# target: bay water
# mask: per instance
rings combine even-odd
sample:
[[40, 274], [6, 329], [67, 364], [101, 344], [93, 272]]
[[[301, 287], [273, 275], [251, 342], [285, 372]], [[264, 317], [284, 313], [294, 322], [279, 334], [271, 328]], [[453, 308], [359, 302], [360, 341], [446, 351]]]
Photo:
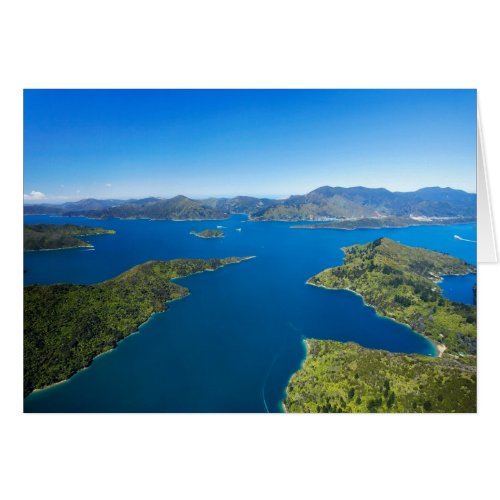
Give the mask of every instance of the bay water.
[[[69, 223], [116, 229], [116, 234], [83, 238], [95, 245], [93, 249], [75, 249], [24, 253], [24, 284], [76, 283], [90, 284], [111, 278], [137, 264], [156, 259], [229, 257], [255, 255], [254, 259], [176, 280], [191, 291], [187, 297], [169, 304], [166, 312], [153, 315], [137, 332], [120, 342], [115, 349], [97, 357], [90, 366], [64, 382], [31, 394], [24, 401], [25, 412], [281, 412], [287, 383], [305, 358], [304, 337], [356, 342], [366, 347], [435, 356], [434, 345], [407, 327], [379, 316], [356, 295], [347, 291], [333, 291], [306, 285], [306, 280], [326, 268], [342, 264], [342, 247], [367, 242], [385, 236], [407, 245], [423, 247], [451, 254], [476, 265], [476, 245], [453, 237], [476, 240], [476, 225], [426, 226], [392, 229], [333, 230], [329, 229], [295, 229], [287, 222], [249, 222], [246, 215], [234, 215], [225, 221], [204, 221], [98, 220], [71, 217], [25, 216], [25, 223]], [[446, 277], [440, 285], [449, 299], [470, 303], [475, 274], [464, 277]], [[226, 237], [219, 239], [202, 239], [189, 234], [192, 230], [214, 229], [221, 225]]]

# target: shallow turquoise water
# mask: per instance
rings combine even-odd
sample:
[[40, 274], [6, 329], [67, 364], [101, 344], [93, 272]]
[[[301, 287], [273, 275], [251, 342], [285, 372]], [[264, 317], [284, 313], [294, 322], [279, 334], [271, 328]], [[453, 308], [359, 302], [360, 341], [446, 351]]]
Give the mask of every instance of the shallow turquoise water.
[[[106, 220], [37, 216], [25, 216], [25, 222], [76, 223], [116, 229], [117, 235], [89, 237], [96, 250], [80, 249], [25, 253], [25, 283], [93, 283], [112, 277], [145, 260], [190, 257], [199, 258], [256, 255], [255, 259], [177, 280], [192, 291], [188, 297], [170, 304], [167, 312], [154, 315], [138, 332], [122, 341], [116, 349], [96, 358], [90, 367], [80, 372], [64, 383], [34, 393], [25, 399], [25, 412], [167, 411], [184, 412], [192, 411], [209, 412], [217, 411], [250, 412], [280, 411], [287, 382], [304, 358], [303, 337], [354, 341], [368, 347], [433, 355], [435, 350], [429, 342], [406, 327], [376, 315], [372, 308], [364, 306], [360, 297], [345, 291], [331, 291], [305, 285], [307, 279], [327, 267], [342, 264], [341, 247], [386, 236], [405, 244], [424, 247], [452, 254], [475, 265], [476, 246], [454, 238], [455, 233], [475, 241], [475, 224], [374, 230], [292, 230], [289, 223], [272, 222], [246, 223], [246, 216], [236, 215], [225, 221], [190, 221]], [[225, 239], [201, 239], [190, 235], [189, 231], [214, 228], [218, 225], [225, 225]]]

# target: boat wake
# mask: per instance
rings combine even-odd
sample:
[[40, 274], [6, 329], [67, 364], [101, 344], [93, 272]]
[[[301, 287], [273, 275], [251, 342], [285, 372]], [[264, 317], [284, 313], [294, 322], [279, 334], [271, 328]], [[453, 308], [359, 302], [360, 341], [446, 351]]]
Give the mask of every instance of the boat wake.
[[461, 241], [477, 243], [477, 241], [476, 240], [472, 240], [464, 238], [462, 238], [462, 237], [458, 235], [454, 235], [454, 238]]

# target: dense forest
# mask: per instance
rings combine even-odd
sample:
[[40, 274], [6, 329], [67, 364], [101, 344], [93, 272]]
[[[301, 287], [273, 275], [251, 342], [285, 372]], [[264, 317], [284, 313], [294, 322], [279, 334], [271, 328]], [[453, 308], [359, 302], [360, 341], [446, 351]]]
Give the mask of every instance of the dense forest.
[[66, 248], [87, 247], [92, 247], [89, 243], [79, 238], [85, 236], [109, 234], [116, 234], [114, 230], [75, 225], [71, 224], [26, 224], [24, 227], [24, 251], [45, 250]]
[[188, 289], [172, 282], [173, 279], [239, 262], [251, 257], [231, 257], [223, 259], [183, 259], [167, 261], [151, 261], [137, 266], [110, 280], [94, 285], [57, 284], [53, 285], [31, 285], [24, 288], [24, 396], [32, 391], [66, 379], [91, 363], [94, 357], [112, 348], [122, 339], [133, 332], [154, 313], [167, 309], [166, 302], [183, 297], [189, 293]]
[[303, 366], [292, 378], [288, 386], [285, 407], [287, 412], [322, 412], [326, 413], [347, 412], [476, 412], [476, 368], [460, 362], [450, 357], [434, 358], [418, 355], [396, 354], [378, 350], [366, 349], [356, 344], [317, 340], [307, 340], [308, 354]]
[[425, 249], [405, 246], [386, 238], [381, 238], [371, 243], [344, 248], [345, 256], [343, 265], [326, 270], [307, 280], [309, 284], [334, 289], [348, 289], [360, 294], [380, 314], [407, 324], [446, 350], [442, 356], [435, 358], [417, 355], [399, 354], [364, 348], [356, 344], [322, 340], [307, 339], [308, 352], [304, 364], [289, 382], [285, 406], [288, 412], [476, 412], [476, 307], [446, 300], [436, 283], [441, 275], [470, 273], [475, 271], [474, 267], [454, 257]]

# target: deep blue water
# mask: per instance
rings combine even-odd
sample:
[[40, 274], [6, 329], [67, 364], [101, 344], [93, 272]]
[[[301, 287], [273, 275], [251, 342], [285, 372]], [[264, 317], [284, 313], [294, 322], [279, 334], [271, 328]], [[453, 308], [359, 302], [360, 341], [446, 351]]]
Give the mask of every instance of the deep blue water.
[[474, 287], [477, 282], [477, 274], [469, 274], [464, 276], [445, 276], [438, 284], [442, 289], [443, 295], [450, 300], [467, 304], [474, 304]]
[[[251, 412], [280, 411], [287, 383], [305, 357], [303, 337], [359, 342], [363, 346], [400, 352], [436, 354], [432, 344], [406, 327], [376, 315], [373, 309], [364, 305], [360, 297], [347, 291], [333, 291], [305, 285], [307, 279], [322, 270], [342, 263], [342, 246], [371, 241], [381, 236], [387, 236], [403, 243], [449, 253], [475, 265], [477, 248], [473, 244], [455, 239], [454, 234], [475, 240], [475, 224], [372, 230], [291, 229], [289, 223], [274, 222], [246, 223], [246, 216], [236, 215], [225, 221], [189, 221], [107, 220], [38, 216], [25, 216], [25, 223], [77, 223], [116, 229], [117, 234], [89, 237], [96, 250], [82, 249], [25, 253], [25, 283], [92, 283], [108, 279], [146, 260], [191, 257], [200, 258], [255, 255], [256, 259], [176, 280], [191, 290], [189, 297], [170, 303], [166, 313], [156, 314], [133, 335], [120, 342], [117, 348], [96, 358], [90, 367], [78, 373], [68, 381], [34, 393], [25, 399], [25, 411], [74, 412], [98, 411]], [[190, 235], [189, 231], [214, 228], [218, 225], [225, 225], [225, 239], [201, 239]]]

